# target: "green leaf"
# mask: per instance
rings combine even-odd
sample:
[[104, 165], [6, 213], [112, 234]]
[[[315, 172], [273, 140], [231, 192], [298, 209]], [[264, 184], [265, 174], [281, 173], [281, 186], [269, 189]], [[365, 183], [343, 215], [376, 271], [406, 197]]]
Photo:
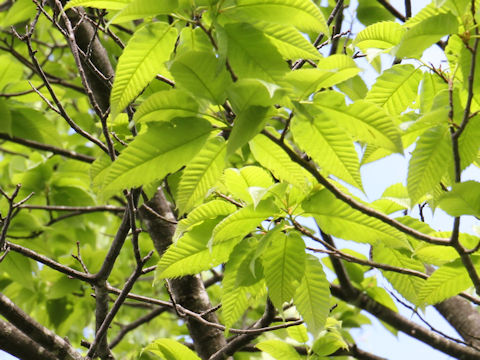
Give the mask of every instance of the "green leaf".
[[300, 285], [297, 289], [294, 296], [294, 302], [297, 309], [305, 321], [310, 332], [316, 338], [324, 326], [330, 310], [330, 291], [329, 284], [324, 273], [323, 268], [318, 259], [312, 255], [307, 255], [305, 263], [305, 272], [301, 281]]
[[201, 360], [194, 352], [184, 345], [174, 340], [168, 339], [158, 339], [153, 342], [143, 349], [144, 353], [146, 351], [158, 356], [161, 360]]
[[227, 154], [229, 155], [233, 153], [244, 145], [262, 130], [268, 118], [267, 114], [269, 113], [270, 108], [263, 106], [251, 106], [240, 113], [236, 116], [231, 134], [228, 140], [227, 149]]
[[[415, 270], [423, 273], [425, 272], [425, 268], [422, 262], [414, 259], [403, 252], [384, 246], [377, 246], [373, 248], [373, 257], [374, 261], [401, 268]], [[418, 304], [418, 296], [425, 284], [425, 280], [418, 277], [398, 273], [390, 271], [382, 271], [382, 273], [397, 291], [407, 300], [414, 304]]]
[[414, 16], [408, 19], [404, 24], [405, 27], [411, 28], [416, 25], [422, 22], [439, 14], [443, 14], [448, 12], [449, 11], [445, 8], [441, 7], [437, 7], [435, 1], [428, 4], [424, 7]]
[[386, 214], [391, 214], [397, 211], [409, 209], [410, 207], [410, 201], [406, 187], [400, 183], [392, 185], [384, 191], [381, 198], [371, 203], [377, 209], [381, 211]]
[[123, 8], [111, 21], [114, 24], [125, 22], [137, 19], [149, 18], [153, 16], [164, 14], [169, 14], [177, 10], [178, 6], [178, 0], [164, 0], [160, 1], [154, 0], [134, 0], [130, 1], [129, 5]]
[[137, 109], [132, 120], [136, 123], [155, 121], [169, 121], [176, 117], [191, 117], [197, 115], [199, 111], [199, 105], [193, 97], [183, 90], [173, 89], [172, 90], [160, 91], [153, 94], [144, 101]]
[[337, 350], [341, 348], [348, 349], [348, 345], [341, 335], [337, 332], [327, 332], [317, 340], [314, 342], [313, 349], [314, 353], [320, 356], [324, 356], [332, 354]]
[[240, 170], [231, 168], [224, 171], [223, 181], [229, 193], [235, 197], [244, 201], [250, 203], [252, 199], [249, 189], [253, 187], [258, 188], [269, 188], [273, 183], [272, 176], [263, 168], [256, 166], [247, 166], [240, 169]]
[[276, 48], [263, 32], [246, 23], [236, 23], [232, 24], [227, 24], [224, 28], [218, 27], [219, 34], [220, 38], [226, 38], [228, 59], [236, 75], [241, 78], [257, 78], [272, 83], [280, 81], [288, 70], [288, 66]]
[[[0, 25], [4, 28], [7, 28], [13, 25], [18, 24], [29, 19], [34, 17], [37, 10], [35, 3], [28, 0], [19, 0], [14, 2], [11, 6], [7, 7], [8, 11], [2, 18]], [[9, 71], [13, 71], [10, 68]]]
[[358, 0], [357, 16], [359, 21], [366, 26], [375, 23], [386, 20], [394, 20], [395, 17], [381, 4], [375, 0]]
[[172, 241], [175, 243], [186, 232], [190, 230], [194, 227], [204, 222], [205, 220], [214, 219], [221, 215], [228, 215], [234, 212], [237, 208], [232, 204], [228, 202], [221, 200], [213, 200], [209, 202], [201, 205], [192, 210], [185, 219], [180, 220], [177, 225]]
[[51, 145], [59, 146], [61, 139], [53, 122], [46, 118], [42, 112], [30, 108], [18, 107], [19, 108], [10, 107], [11, 123], [11, 131], [14, 136], [32, 140]]
[[465, 169], [477, 158], [478, 152], [480, 148], [480, 118], [477, 114], [477, 116], [470, 118], [468, 123], [460, 137], [458, 141], [459, 152], [460, 156], [461, 170]]
[[302, 189], [305, 189], [309, 187], [309, 183], [310, 175], [299, 165], [293, 162], [285, 152], [277, 145], [263, 135], [258, 135], [250, 141], [250, 148], [256, 160], [263, 166], [272, 172], [275, 177], [297, 186]]
[[20, 284], [24, 287], [33, 291], [35, 291], [35, 284], [33, 276], [34, 275], [33, 268], [33, 264], [31, 260], [24, 256], [15, 252], [11, 251], [7, 255], [0, 264], [0, 270], [3, 274], [4, 271], [12, 280]]
[[458, 30], [458, 25], [457, 17], [450, 13], [440, 14], [429, 17], [408, 29], [403, 36], [396, 54], [396, 56], [400, 58], [405, 57], [419, 57], [423, 52], [427, 48], [435, 43], [443, 37], [452, 34], [456, 34]]
[[403, 65], [395, 65], [385, 71], [378, 77], [376, 82], [366, 96], [365, 100], [382, 107], [391, 115], [399, 115], [411, 105], [417, 96], [417, 91], [419, 83], [422, 78], [422, 73], [420, 69], [416, 69], [413, 65], [409, 64]]
[[296, 0], [236, 0], [236, 6], [226, 8], [221, 11], [223, 15], [235, 20], [254, 21], [260, 20], [284, 25], [286, 24], [295, 26], [302, 31], [329, 34], [329, 30], [322, 13], [318, 7], [312, 1]]
[[451, 191], [446, 193], [439, 198], [438, 206], [452, 216], [471, 215], [478, 217], [480, 217], [480, 183], [475, 181], [468, 181], [461, 183], [457, 183], [453, 185]]
[[232, 132], [230, 134], [227, 146], [227, 157], [244, 145], [262, 129], [269, 117], [270, 105], [274, 104], [277, 95], [281, 92], [279, 86], [256, 79], [241, 79], [228, 89], [228, 94], [229, 100], [236, 115]]
[[136, 31], [128, 43], [119, 59], [116, 69], [116, 74], [110, 98], [111, 104], [111, 118], [114, 119], [118, 113], [122, 111], [130, 102], [134, 100], [155, 76], [165, 70], [164, 63], [169, 59], [171, 51], [173, 50], [177, 36], [177, 30], [166, 23], [160, 22], [148, 23]]
[[321, 56], [317, 49], [297, 30], [292, 26], [269, 23], [261, 21], [252, 25], [261, 30], [278, 50], [284, 59], [291, 60], [307, 58], [308, 59], [319, 59]]
[[[432, 110], [434, 110], [441, 106], [437, 102], [440, 97], [444, 97], [440, 94], [446, 91], [448, 92], [448, 85], [438, 75], [425, 72], [421, 83], [420, 92], [420, 111], [424, 114]], [[448, 102], [446, 102], [445, 106], [449, 107]], [[434, 108], [431, 107], [434, 106]]]
[[323, 170], [334, 175], [356, 187], [362, 189], [361, 177], [360, 176], [358, 155], [354, 147], [353, 142], [349, 135], [332, 119], [324, 115], [321, 111], [316, 113], [314, 107], [300, 104], [297, 104], [300, 114], [294, 117], [291, 123], [291, 130], [294, 138], [299, 147], [307, 153]]
[[181, 215], [187, 212], [205, 197], [211, 187], [217, 182], [223, 171], [225, 164], [226, 144], [224, 139], [219, 136], [215, 136], [208, 141], [203, 148], [192, 160], [185, 169], [180, 180], [177, 193], [177, 206]]
[[298, 286], [298, 281], [303, 277], [305, 270], [305, 243], [299, 234], [292, 232], [287, 234], [279, 232], [270, 239], [270, 243], [263, 255], [263, 261], [265, 277], [270, 299], [277, 309], [282, 310], [282, 304], [292, 299]]
[[229, 100], [235, 113], [238, 115], [252, 106], [266, 106], [273, 105], [277, 99], [281, 88], [274, 84], [257, 79], [238, 79], [227, 91]]
[[354, 45], [359, 47], [364, 52], [368, 49], [372, 48], [383, 49], [390, 49], [398, 44], [402, 37], [404, 30], [399, 23], [391, 21], [377, 22], [371, 25], [359, 32], [354, 41]]
[[407, 185], [408, 192], [413, 206], [424, 195], [431, 191], [441, 180], [443, 176], [448, 170], [452, 162], [451, 158], [452, 156], [450, 133], [446, 126], [437, 126], [426, 131], [418, 140], [409, 163]]
[[345, 103], [345, 99], [344, 95], [333, 91], [327, 91], [315, 96], [314, 100], [314, 104], [327, 116], [334, 119], [342, 127], [358, 140], [396, 152], [403, 153], [403, 149], [399, 130], [393, 122], [391, 117], [382, 109], [366, 101], [360, 100], [356, 101], [351, 105], [347, 107]]
[[147, 132], [136, 137], [109, 168], [103, 181], [104, 193], [111, 194], [118, 190], [130, 187], [143, 185], [157, 179], [161, 179], [169, 173], [176, 171], [192, 159], [198, 152], [208, 137], [211, 130], [210, 124], [205, 119], [191, 118], [181, 118], [168, 123], [160, 123], [150, 127]]
[[119, 10], [127, 6], [132, 0], [70, 0], [64, 8], [65, 11], [71, 8], [76, 7], [88, 7], [100, 9]]
[[[3, 65], [0, 69], [0, 91], [5, 92], [6, 89], [13, 84], [17, 83], [22, 77], [23, 69], [20, 63], [14, 60], [11, 55], [7, 54], [0, 55], [0, 63]], [[22, 2], [18, 1], [14, 4], [19, 4]]]
[[360, 70], [353, 60], [349, 57], [345, 55], [336, 54], [325, 58], [321, 59], [315, 69], [302, 69], [291, 72], [286, 75], [283, 83], [287, 86], [293, 87], [296, 91], [300, 100], [306, 99], [313, 93], [318, 91], [323, 88], [327, 88], [342, 82], [357, 75], [360, 71]]
[[226, 327], [229, 328], [236, 322], [247, 309], [249, 305], [247, 294], [249, 292], [253, 294], [259, 291], [259, 287], [264, 287], [264, 283], [262, 281], [251, 286], [242, 286], [238, 284], [239, 270], [240, 267], [245, 260], [250, 260], [249, 255], [251, 255], [252, 251], [256, 251], [257, 242], [256, 239], [250, 238], [244, 238], [233, 250], [225, 267], [224, 277], [222, 281], [223, 292], [221, 300], [222, 302], [222, 317]]
[[275, 217], [279, 210], [271, 200], [267, 199], [259, 203], [257, 207], [252, 204], [238, 210], [220, 222], [214, 230], [212, 236], [212, 244], [217, 244], [235, 238], [242, 238], [251, 232], [255, 230], [258, 225], [270, 217]]
[[195, 97], [199, 97], [207, 99], [211, 101], [215, 104], [223, 104], [226, 97], [225, 89], [230, 85], [231, 81], [225, 68], [220, 66], [219, 61], [213, 53], [198, 51], [188, 51], [176, 57], [170, 68], [170, 70], [175, 79], [176, 85], [179, 89], [183, 88], [191, 93]]
[[305, 326], [306, 325], [300, 324], [302, 325], [292, 326], [287, 328], [287, 332], [289, 336], [290, 337], [296, 341], [300, 343], [306, 344], [309, 340], [309, 338], [307, 330]]
[[226, 261], [237, 242], [236, 240], [226, 241], [209, 247], [208, 244], [213, 228], [218, 224], [218, 219], [205, 221], [188, 232], [176, 243], [171, 245], [163, 255], [157, 265], [156, 274], [156, 279], [161, 278], [172, 278], [195, 274], [212, 268]]
[[10, 136], [12, 136], [12, 118], [7, 101], [7, 100], [3, 99], [0, 99], [0, 128], [3, 130], [1, 131], [6, 133]]
[[[424, 304], [435, 304], [456, 295], [472, 286], [472, 282], [460, 258], [454, 261], [438, 268], [426, 281], [419, 295], [419, 303]], [[476, 255], [472, 255], [471, 258], [478, 272], [478, 265], [480, 260], [480, 256]]]
[[385, 289], [377, 286], [373, 287], [368, 287], [366, 290], [367, 295], [374, 300], [379, 303], [387, 307], [395, 312], [399, 312], [396, 305], [392, 298]]
[[364, 99], [368, 91], [368, 89], [363, 79], [358, 75], [355, 76], [340, 83], [335, 86], [344, 93], [353, 101]]
[[367, 243], [374, 245], [381, 243], [387, 244], [393, 247], [409, 247], [406, 237], [404, 234], [375, 218], [366, 215], [352, 208], [342, 201], [337, 199], [328, 190], [324, 189], [316, 193], [311, 197], [302, 203], [302, 207], [309, 215], [314, 217], [323, 231], [336, 237], [348, 240]]
[[301, 360], [300, 356], [293, 346], [281, 340], [272, 339], [266, 340], [259, 343], [254, 346], [264, 352], [270, 355], [277, 360]]

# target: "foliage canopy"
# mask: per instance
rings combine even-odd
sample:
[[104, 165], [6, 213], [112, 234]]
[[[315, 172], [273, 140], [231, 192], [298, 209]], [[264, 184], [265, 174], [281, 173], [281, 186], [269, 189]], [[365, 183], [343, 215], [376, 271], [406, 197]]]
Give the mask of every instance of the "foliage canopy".
[[[477, 1], [435, 0], [412, 16], [410, 1], [406, 1], [404, 14], [385, 1], [360, 0], [352, 24], [347, 22], [348, 1], [272, 0], [101, 0], [41, 1], [19, 0], [1, 7], [0, 82], [0, 221], [0, 348], [22, 359], [214, 359], [235, 358], [314, 359], [337, 358], [380, 359], [356, 344], [349, 331], [370, 322], [361, 309], [378, 318], [395, 335], [399, 330], [450, 356], [463, 359], [480, 359], [480, 316], [475, 307], [480, 303], [480, 237], [459, 231], [464, 216], [480, 217], [480, 182], [462, 180], [462, 172], [470, 166], [480, 167], [480, 70], [478, 57], [480, 5]], [[360, 170], [367, 163], [410, 152], [407, 177], [386, 189], [380, 199], [369, 202], [360, 197], [365, 185]], [[416, 309], [434, 305], [459, 333], [462, 341], [446, 337], [399, 314], [397, 305]], [[454, 218], [451, 231], [437, 231], [424, 221], [423, 211], [441, 209]], [[442, 67], [422, 62], [423, 51], [437, 46], [449, 61]], [[369, 256], [335, 246], [337, 238], [370, 245]], [[365, 71], [379, 73], [372, 87], [365, 84]], [[395, 290], [389, 292], [376, 281], [381, 274]]]

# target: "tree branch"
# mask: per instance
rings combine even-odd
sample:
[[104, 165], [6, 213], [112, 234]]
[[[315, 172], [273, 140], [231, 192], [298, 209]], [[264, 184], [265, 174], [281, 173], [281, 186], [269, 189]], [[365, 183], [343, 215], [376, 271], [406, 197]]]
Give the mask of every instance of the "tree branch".
[[64, 360], [80, 360], [84, 358], [72, 348], [73, 347], [60, 337], [41, 325], [25, 313], [18, 307], [7, 297], [4, 294], [0, 293], [0, 314], [8, 320], [13, 325], [24, 333], [30, 339], [36, 342], [46, 349], [51, 352], [55, 359]]
[[48, 151], [58, 155], [61, 155], [66, 157], [84, 162], [91, 163], [95, 161], [94, 157], [66, 149], [61, 148], [51, 145], [42, 143], [35, 141], [8, 135], [8, 134], [0, 132], [0, 139], [2, 139], [23, 145], [27, 147], [39, 150]]
[[379, 319], [410, 336], [419, 340], [432, 347], [458, 359], [465, 360], [476, 360], [480, 359], [480, 352], [468, 347], [462, 346], [455, 342], [448, 340], [433, 332], [405, 318], [392, 310], [370, 298], [367, 294], [358, 292], [356, 298], [349, 298], [340, 286], [332, 284], [331, 289], [332, 295], [359, 308], [367, 311]]
[[366, 206], [353, 198], [345, 194], [321, 175], [315, 167], [303, 159], [297, 154], [287, 145], [283, 143], [273, 135], [264, 129], [261, 133], [278, 145], [287, 153], [292, 161], [298, 164], [310, 173], [317, 181], [331, 192], [335, 197], [344, 202], [351, 207], [367, 215], [375, 218], [395, 228], [400, 231], [417, 239], [433, 244], [447, 246], [451, 245], [449, 239], [433, 237], [422, 233], [399, 222], [378, 211]]

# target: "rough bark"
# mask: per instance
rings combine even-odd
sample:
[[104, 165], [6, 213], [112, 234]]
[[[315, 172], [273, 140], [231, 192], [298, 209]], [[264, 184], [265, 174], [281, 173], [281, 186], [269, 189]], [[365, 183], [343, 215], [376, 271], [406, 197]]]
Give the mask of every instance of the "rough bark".
[[[172, 238], [175, 231], [176, 226], [173, 222], [176, 218], [172, 210], [161, 189], [158, 189], [154, 197], [146, 203], [150, 208], [160, 215], [160, 217], [143, 207], [140, 208], [140, 215], [152, 239], [157, 251], [161, 255], [172, 242]], [[202, 313], [212, 308], [210, 301], [202, 280], [198, 275], [169, 280], [168, 284], [175, 302], [191, 311]], [[226, 342], [222, 332], [199, 322], [189, 317], [186, 321], [189, 332], [193, 340], [195, 349], [202, 359], [209, 359], [211, 355], [226, 346]], [[218, 322], [216, 314], [212, 312], [203, 317], [210, 322]]]
[[[9, 327], [1, 329], [3, 325], [0, 325], [0, 329], [5, 331], [5, 336], [22, 335], [17, 341], [9, 340], [18, 346], [22, 341], [29, 352], [36, 346], [22, 338], [26, 337], [37, 344], [36, 347], [42, 347], [47, 350], [37, 350], [44, 354], [51, 354], [50, 359], [67, 360], [79, 360], [83, 357], [74, 350], [70, 344], [60, 337], [34, 320], [24, 312], [7, 297], [0, 292], [0, 314], [10, 322]], [[8, 347], [8, 344], [2, 344], [0, 348]], [[17, 330], [11, 330], [12, 326]], [[0, 335], [0, 340], [4, 337]], [[13, 343], [11, 346], [14, 347]]]
[[81, 8], [77, 8], [79, 12], [67, 11], [67, 15], [75, 29], [75, 39], [78, 46], [86, 55], [89, 49], [89, 53], [90, 66], [82, 57], [81, 59], [87, 82], [100, 109], [105, 113], [109, 108], [110, 86], [92, 69], [91, 64], [107, 79], [113, 81], [114, 71], [109, 59], [107, 52], [96, 35], [94, 26], [90, 22], [83, 20], [82, 22], [80, 15], [85, 11]]
[[435, 305], [438, 312], [442, 315], [467, 343], [477, 348], [480, 348], [480, 313], [467, 301], [459, 296], [455, 296], [440, 303]]
[[0, 320], [0, 349], [16, 357], [21, 360], [29, 360], [33, 359], [40, 360], [50, 360], [55, 359], [54, 355], [46, 350], [33, 340], [15, 327], [9, 323], [2, 320]]
[[410, 336], [417, 339], [434, 348], [457, 359], [466, 360], [480, 360], [480, 352], [471, 347], [465, 346], [453, 341], [447, 339], [438, 334], [423, 327], [409, 320], [374, 300], [364, 293], [359, 292], [354, 296], [348, 296], [339, 285], [331, 285], [331, 291], [334, 296], [359, 308], [367, 311], [379, 319]]

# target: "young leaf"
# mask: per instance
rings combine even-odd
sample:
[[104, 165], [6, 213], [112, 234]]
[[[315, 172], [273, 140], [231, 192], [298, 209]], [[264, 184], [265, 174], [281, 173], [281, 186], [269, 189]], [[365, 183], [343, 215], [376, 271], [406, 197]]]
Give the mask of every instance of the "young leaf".
[[270, 83], [275, 83], [281, 80], [288, 70], [288, 66], [276, 48], [270, 41], [262, 31], [255, 29], [252, 25], [245, 23], [234, 23], [225, 25], [223, 29], [218, 26], [219, 35], [222, 40], [223, 37], [228, 44], [227, 50], [228, 59], [236, 75], [242, 78], [258, 78]]
[[419, 83], [422, 78], [422, 73], [420, 69], [416, 69], [413, 65], [409, 64], [395, 65], [378, 77], [376, 82], [366, 96], [365, 100], [382, 107], [391, 115], [399, 115], [411, 105], [417, 96], [417, 91]]
[[158, 339], [143, 349], [144, 353], [146, 351], [158, 356], [160, 359], [177, 360], [201, 360], [194, 352], [184, 345], [174, 340], [170, 339]]
[[394, 20], [394, 17], [382, 4], [375, 0], [358, 0], [357, 16], [359, 21], [366, 26], [378, 22], [388, 20]]
[[129, 145], [110, 166], [103, 182], [104, 191], [111, 194], [118, 190], [148, 183], [156, 179], [160, 179], [177, 170], [191, 160], [200, 149], [208, 137], [211, 130], [209, 122], [203, 119], [195, 118], [178, 118], [168, 123], [162, 123], [149, 127], [148, 132], [138, 136]]
[[222, 11], [222, 15], [235, 20], [254, 21], [260, 20], [284, 25], [285, 24], [293, 25], [302, 31], [329, 34], [329, 30], [322, 13], [318, 7], [310, 0], [305, 1], [301, 0], [236, 0], [236, 6], [227, 8]]
[[176, 85], [179, 89], [184, 89], [188, 91], [196, 97], [201, 97], [209, 100], [216, 104], [223, 104], [226, 97], [225, 91], [231, 81], [226, 71], [225, 67], [219, 67], [219, 61], [213, 53], [200, 51], [188, 51], [176, 57], [170, 68], [170, 70], [175, 79]]
[[291, 130], [294, 138], [299, 147], [307, 153], [323, 170], [334, 175], [356, 187], [362, 189], [361, 179], [360, 175], [358, 155], [354, 147], [352, 139], [342, 128], [338, 126], [334, 120], [324, 115], [321, 111], [315, 113], [315, 108], [304, 105], [298, 104], [297, 108], [300, 110], [300, 114], [294, 117], [291, 123]]
[[462, 183], [457, 183], [453, 185], [451, 191], [441, 196], [439, 201], [438, 206], [452, 216], [471, 215], [478, 217], [480, 217], [480, 183], [475, 181], [467, 181]]
[[312, 255], [307, 255], [305, 265], [305, 272], [301, 281], [300, 285], [297, 289], [294, 296], [294, 302], [297, 309], [306, 323], [309, 331], [316, 338], [324, 326], [330, 310], [330, 293], [329, 284], [324, 273], [323, 268], [318, 259]]
[[477, 114], [477, 116], [472, 117], [461, 135], [458, 141], [459, 152], [460, 156], [461, 170], [465, 169], [477, 158], [478, 152], [480, 148], [480, 118]]
[[199, 106], [195, 99], [186, 92], [178, 89], [174, 89], [166, 91], [160, 91], [155, 93], [146, 99], [137, 109], [132, 120], [136, 123], [155, 121], [169, 121], [176, 117], [189, 117], [196, 116], [199, 110]]
[[64, 8], [65, 11], [71, 8], [76, 7], [88, 7], [100, 9], [116, 10], [120, 10], [129, 4], [132, 0], [70, 0]]
[[399, 23], [391, 21], [377, 22], [371, 25], [359, 32], [354, 41], [354, 45], [358, 46], [364, 52], [368, 49], [372, 48], [385, 49], [389, 49], [397, 45], [400, 41], [404, 32], [404, 30]]
[[[425, 280], [412, 276], [389, 271], [383, 271], [382, 273], [397, 291], [407, 300], [414, 304], [418, 304], [418, 296], [425, 284]], [[397, 250], [384, 246], [377, 246], [373, 248], [373, 258], [375, 262], [383, 263], [402, 268], [414, 270], [424, 273], [425, 269], [424, 265], [419, 261]]]
[[429, 17], [415, 25], [404, 33], [403, 37], [395, 56], [400, 58], [405, 57], [413, 57], [420, 56], [425, 49], [432, 45], [443, 37], [450, 34], [456, 34], [458, 30], [458, 25], [457, 17], [450, 13], [440, 14]]
[[293, 346], [281, 340], [272, 339], [266, 340], [259, 343], [254, 346], [264, 352], [270, 355], [277, 360], [301, 360], [300, 356]]
[[298, 99], [303, 100], [308, 98], [313, 93], [323, 88], [327, 88], [337, 84], [355, 76], [360, 72], [360, 70], [353, 60], [349, 57], [345, 55], [336, 54], [320, 60], [316, 68], [314, 69], [301, 69], [287, 74], [283, 83], [286, 86], [293, 87], [298, 95]]
[[175, 28], [163, 22], [153, 22], [147, 24], [135, 32], [125, 48], [119, 59], [116, 70], [116, 74], [110, 98], [111, 102], [111, 118], [115, 118], [117, 114], [123, 110], [128, 104], [136, 98], [139, 94], [157, 74], [165, 70], [164, 63], [169, 59], [171, 51], [173, 50], [177, 36], [177, 32]]
[[409, 248], [409, 245], [404, 234], [375, 218], [368, 216], [352, 208], [343, 202], [337, 199], [328, 190], [323, 189], [302, 203], [302, 207], [308, 214], [316, 219], [321, 229], [325, 232], [339, 238], [372, 244], [385, 243], [392, 247]]
[[132, 0], [134, 1], [129, 1], [129, 5], [125, 7], [115, 16], [113, 18], [111, 22], [114, 24], [116, 24], [133, 20], [147, 18], [158, 15], [165, 14], [169, 14], [177, 10], [178, 6], [178, 0], [164, 0], [160, 1], [154, 0]]
[[215, 136], [208, 141], [203, 148], [192, 160], [185, 169], [180, 180], [177, 193], [177, 205], [180, 214], [186, 213], [200, 201], [208, 192], [211, 187], [217, 182], [223, 171], [225, 164], [226, 144], [224, 139], [219, 136]]
[[264, 287], [264, 282], [259, 282], [250, 286], [239, 286], [237, 281], [239, 274], [239, 268], [253, 249], [254, 251], [257, 245], [257, 241], [252, 238], [245, 238], [234, 248], [226, 265], [225, 270], [224, 277], [222, 281], [223, 290], [222, 297], [222, 316], [226, 327], [228, 328], [232, 326], [248, 308], [248, 302], [247, 293], [249, 292], [253, 294], [259, 291], [259, 287]]
[[223, 178], [223, 182], [228, 190], [234, 197], [242, 200], [248, 203], [250, 203], [252, 199], [249, 190], [252, 187], [265, 189], [269, 187], [274, 183], [272, 177], [267, 171], [260, 167], [256, 166], [247, 166], [239, 170], [230, 168], [225, 170]]
[[185, 275], [196, 274], [200, 272], [214, 267], [227, 260], [233, 248], [237, 242], [236, 240], [227, 241], [208, 247], [208, 243], [213, 229], [217, 224], [219, 220], [215, 219], [213, 220], [207, 220], [202, 224], [197, 226], [183, 236], [176, 244], [172, 244], [163, 255], [157, 265], [156, 274], [156, 278], [169, 278], [180, 277]]
[[340, 83], [335, 86], [345, 94], [353, 101], [364, 99], [368, 91], [368, 89], [363, 79], [358, 75], [355, 76]]
[[252, 231], [263, 221], [271, 217], [275, 217], [279, 211], [275, 204], [269, 199], [259, 202], [257, 208], [252, 204], [239, 210], [227, 217], [216, 226], [212, 235], [212, 243], [216, 244], [235, 238], [242, 238]]
[[228, 140], [227, 149], [227, 153], [229, 156], [244, 145], [262, 130], [269, 117], [267, 115], [270, 109], [269, 107], [261, 106], [251, 106], [244, 110], [236, 116], [231, 134]]
[[413, 205], [424, 195], [430, 191], [441, 181], [442, 177], [448, 170], [452, 163], [451, 159], [452, 155], [450, 135], [448, 128], [445, 126], [437, 126], [426, 131], [419, 139], [413, 152], [409, 163], [407, 185], [408, 193]]
[[282, 309], [282, 304], [292, 299], [297, 288], [299, 279], [302, 279], [305, 272], [305, 243], [299, 234], [292, 232], [287, 234], [280, 232], [270, 239], [270, 244], [264, 252], [263, 261], [265, 277], [270, 299], [277, 309]]
[[234, 212], [237, 208], [232, 204], [228, 202], [221, 200], [213, 200], [197, 207], [188, 214], [187, 218], [180, 220], [177, 225], [172, 241], [175, 243], [186, 232], [190, 230], [204, 221], [210, 219], [214, 219], [221, 215], [225, 216], [230, 214]]
[[278, 50], [284, 59], [291, 60], [307, 58], [315, 60], [320, 58], [321, 56], [317, 49], [296, 29], [292, 26], [288, 26], [260, 21], [252, 25], [261, 30]]
[[291, 161], [288, 155], [277, 145], [263, 135], [258, 135], [250, 141], [250, 148], [256, 160], [263, 166], [271, 171], [276, 178], [286, 181], [303, 189], [308, 188], [310, 176], [304, 169], [297, 164]]
[[[13, 136], [32, 140], [47, 144], [59, 146], [61, 142], [61, 139], [53, 122], [48, 119], [43, 113], [32, 108], [22, 107], [10, 107], [11, 127], [11, 132]], [[4, 115], [6, 118], [2, 121], [8, 121], [8, 115]]]
[[399, 130], [395, 125], [390, 117], [383, 109], [373, 105], [366, 101], [360, 100], [347, 107], [345, 103], [345, 99], [344, 95], [337, 92], [330, 91], [324, 92], [314, 97], [314, 104], [320, 108], [328, 117], [335, 119], [336, 122], [353, 136], [359, 140], [396, 152], [403, 153], [403, 149]]
[[[419, 304], [435, 304], [456, 295], [472, 286], [472, 282], [460, 258], [454, 261], [438, 268], [426, 281], [419, 295]], [[476, 255], [471, 256], [472, 261], [477, 268], [480, 260], [480, 256]]]

